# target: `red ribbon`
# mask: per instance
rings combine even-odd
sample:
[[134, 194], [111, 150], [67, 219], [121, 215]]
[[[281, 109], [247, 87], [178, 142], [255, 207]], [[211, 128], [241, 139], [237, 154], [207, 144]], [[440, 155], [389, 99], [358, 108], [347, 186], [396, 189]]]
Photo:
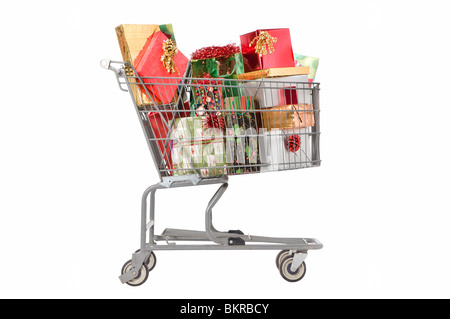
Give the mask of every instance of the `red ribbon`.
[[225, 129], [225, 122], [223, 117], [218, 117], [218, 115], [213, 113], [208, 115], [202, 120], [203, 128], [204, 129], [213, 128], [217, 128], [223, 130]]

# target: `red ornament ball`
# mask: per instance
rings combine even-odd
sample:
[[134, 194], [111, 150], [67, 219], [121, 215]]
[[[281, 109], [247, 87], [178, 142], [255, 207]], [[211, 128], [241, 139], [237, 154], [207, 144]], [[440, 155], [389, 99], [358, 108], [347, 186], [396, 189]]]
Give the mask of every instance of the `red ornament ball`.
[[291, 152], [295, 153], [296, 152], [300, 149], [301, 141], [300, 136], [298, 135], [291, 135], [285, 139], [285, 145], [287, 149]]

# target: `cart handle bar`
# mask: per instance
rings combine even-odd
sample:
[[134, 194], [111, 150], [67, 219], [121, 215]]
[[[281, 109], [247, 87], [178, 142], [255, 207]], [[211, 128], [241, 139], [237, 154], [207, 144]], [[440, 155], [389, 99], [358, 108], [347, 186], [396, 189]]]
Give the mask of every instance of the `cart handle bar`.
[[115, 73], [119, 88], [123, 91], [128, 92], [128, 89], [123, 87], [124, 82], [120, 82], [119, 78], [124, 77], [125, 77], [125, 70], [122, 65], [119, 69], [111, 65], [112, 63], [123, 64], [121, 65], [125, 64], [123, 62], [113, 61], [106, 59], [102, 59], [100, 62], [101, 67], [105, 69], [113, 71]]
[[118, 69], [112, 66], [111, 63], [111, 62], [115, 62], [107, 59], [102, 59], [100, 62], [101, 67], [105, 69], [113, 71], [118, 77], [120, 77], [124, 75], [123, 69]]

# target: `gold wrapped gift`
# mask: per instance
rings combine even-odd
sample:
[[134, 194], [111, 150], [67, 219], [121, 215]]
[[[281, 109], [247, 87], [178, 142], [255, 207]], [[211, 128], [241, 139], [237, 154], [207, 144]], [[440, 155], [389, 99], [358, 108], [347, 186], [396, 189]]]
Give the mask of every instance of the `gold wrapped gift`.
[[[156, 32], [161, 31], [169, 38], [174, 41], [175, 39], [172, 24], [157, 25], [155, 24], [122, 24], [115, 28], [120, 48], [124, 62], [129, 62], [134, 66], [139, 54], [149, 38], [153, 36]], [[152, 103], [145, 93], [141, 90], [142, 86], [134, 78], [129, 78], [131, 86], [131, 91], [135, 99], [136, 103], [139, 107], [151, 105]], [[125, 68], [127, 76], [133, 77], [135, 75], [130, 67]], [[158, 100], [149, 92], [154, 101], [158, 102]]]
[[303, 128], [307, 127], [311, 127], [315, 125], [314, 116], [313, 106], [310, 104], [293, 104], [289, 105], [279, 106], [269, 108], [261, 109], [262, 119], [262, 127], [268, 130], [275, 129]]
[[237, 79], [248, 80], [252, 80], [264, 78], [274, 78], [290, 76], [299, 75], [310, 75], [310, 67], [285, 67], [283, 68], [273, 68], [254, 71], [241, 74], [237, 75]]
[[[133, 64], [139, 53], [144, 46], [148, 38], [156, 32], [160, 30], [159, 25], [151, 25], [123, 24], [115, 28], [120, 48], [124, 62], [128, 62]], [[141, 92], [139, 85], [134, 84], [138, 81], [132, 78], [128, 78], [131, 84], [131, 91], [138, 106], [150, 105], [151, 104], [147, 96]], [[132, 68], [126, 67], [127, 76], [136, 76], [131, 69]]]

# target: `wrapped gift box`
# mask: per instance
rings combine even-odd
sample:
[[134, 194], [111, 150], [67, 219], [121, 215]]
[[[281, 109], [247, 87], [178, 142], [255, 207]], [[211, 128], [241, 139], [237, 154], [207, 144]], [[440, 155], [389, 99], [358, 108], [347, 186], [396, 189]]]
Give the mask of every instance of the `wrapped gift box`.
[[158, 163], [159, 168], [163, 169], [167, 168], [170, 175], [172, 175], [171, 171], [173, 168], [171, 156], [172, 147], [173, 143], [168, 136], [169, 128], [173, 127], [174, 123], [172, 123], [173, 118], [185, 117], [189, 117], [189, 103], [187, 100], [183, 105], [183, 109], [181, 109], [177, 112], [173, 111], [171, 107], [165, 108], [161, 108], [161, 114], [155, 111], [148, 113], [148, 122], [144, 122], [147, 130], [149, 130], [149, 135], [155, 138], [160, 153], [160, 157], [161, 162]]
[[301, 103], [312, 104], [312, 96], [310, 87], [308, 83], [308, 74], [300, 75], [274, 78], [263, 78], [252, 81], [247, 81], [242, 84], [244, 93], [255, 98], [257, 102], [257, 106], [260, 108], [268, 108], [280, 105], [295, 104]]
[[254, 111], [253, 97], [244, 96], [239, 97], [230, 97], [224, 99], [225, 110], [224, 112], [226, 127], [225, 139], [226, 141], [226, 160], [227, 166], [233, 166], [227, 169], [229, 175], [256, 172], [260, 172], [260, 163], [258, 141], [256, 115]]
[[261, 127], [268, 130], [277, 129], [284, 129], [303, 128], [315, 126], [313, 106], [310, 104], [292, 104], [290, 105], [285, 105], [268, 108], [261, 110], [262, 120]]
[[258, 70], [273, 68], [294, 67], [295, 65], [289, 29], [287, 28], [282, 28], [280, 29], [272, 29], [258, 30], [240, 36], [241, 48], [243, 56], [244, 66], [245, 73]]
[[[216, 46], [206, 47], [196, 50], [192, 55], [191, 61], [192, 65], [192, 76], [195, 78], [202, 78], [206, 77], [211, 78], [221, 78], [225, 80], [230, 79], [237, 79], [238, 75], [242, 74], [244, 70], [242, 55], [240, 48], [233, 44], [230, 44], [226, 46]], [[239, 95], [240, 93], [237, 87], [223, 87], [223, 93], [226, 97]], [[238, 84], [234, 81], [224, 81], [223, 84], [228, 86], [229, 85], [234, 86]]]
[[[206, 79], [202, 80], [194, 80], [192, 88], [193, 88], [193, 93], [191, 96], [191, 108], [196, 112], [193, 112], [192, 116], [202, 116], [211, 115], [219, 113], [223, 110], [223, 102], [222, 89], [223, 81], [216, 79]], [[213, 111], [211, 112], [204, 112], [207, 111]]]
[[301, 55], [295, 53], [294, 56], [296, 66], [301, 67], [308, 67], [312, 70], [311, 71], [308, 78], [309, 82], [314, 82], [319, 62], [319, 58]]
[[[153, 24], [122, 24], [115, 28], [122, 56], [124, 62], [128, 62], [134, 65], [135, 60], [146, 43], [147, 39], [152, 36], [156, 32], [162, 30], [166, 35], [174, 40], [173, 29], [172, 24], [159, 25]], [[133, 84], [137, 81], [131, 78], [129, 80], [131, 84], [131, 91], [135, 99], [136, 103], [139, 107], [152, 104], [146, 95], [141, 92], [138, 85]], [[125, 67], [126, 73], [129, 76], [135, 76], [135, 75], [130, 67]]]
[[206, 117], [188, 117], [176, 119], [174, 128], [171, 134], [171, 138], [173, 143], [171, 155], [174, 170], [172, 175], [180, 175], [195, 174], [196, 169], [202, 177], [208, 177], [226, 174], [225, 163], [225, 154], [224, 139], [222, 130], [215, 128], [205, 128]]
[[304, 128], [302, 129], [293, 129], [281, 130], [279, 129], [263, 132], [260, 141], [260, 150], [262, 166], [260, 171], [264, 172], [284, 170], [295, 169], [309, 167], [313, 166], [312, 155], [312, 147], [311, 128]]
[[250, 72], [244, 73], [237, 76], [238, 79], [247, 80], [252, 80], [264, 78], [274, 78], [291, 76], [298, 75], [310, 75], [310, 69], [308, 66], [302, 67], [304, 66], [295, 66], [297, 67], [275, 68], [267, 69]]
[[176, 43], [174, 32], [172, 24], [165, 24], [163, 25], [159, 25], [160, 31], [162, 31], [168, 38], [172, 40]]
[[[176, 97], [177, 85], [181, 79], [169, 79], [173, 77], [183, 77], [188, 63], [188, 59], [177, 48], [173, 56], [168, 55], [171, 51], [166, 47], [167, 41], [171, 41], [162, 31], [158, 31], [148, 38], [146, 43], [136, 59], [134, 67], [139, 76], [141, 76], [147, 90], [156, 100], [152, 101], [156, 103], [168, 104]], [[164, 77], [164, 79], [150, 79], [145, 77]], [[170, 67], [162, 62], [172, 62]], [[140, 86], [142, 92], [147, 93], [143, 86]], [[171, 42], [171, 50], [175, 43]]]
[[[151, 131], [156, 139], [157, 144], [160, 152], [162, 162], [157, 163], [160, 169], [168, 168], [170, 175], [170, 171], [173, 167], [171, 157], [171, 152], [172, 144], [170, 140], [168, 140], [168, 134], [169, 130], [166, 122], [170, 128], [170, 124], [173, 118], [173, 112], [162, 112], [162, 116], [157, 112], [150, 112], [148, 115]], [[166, 123], [162, 119], [163, 117]]]

